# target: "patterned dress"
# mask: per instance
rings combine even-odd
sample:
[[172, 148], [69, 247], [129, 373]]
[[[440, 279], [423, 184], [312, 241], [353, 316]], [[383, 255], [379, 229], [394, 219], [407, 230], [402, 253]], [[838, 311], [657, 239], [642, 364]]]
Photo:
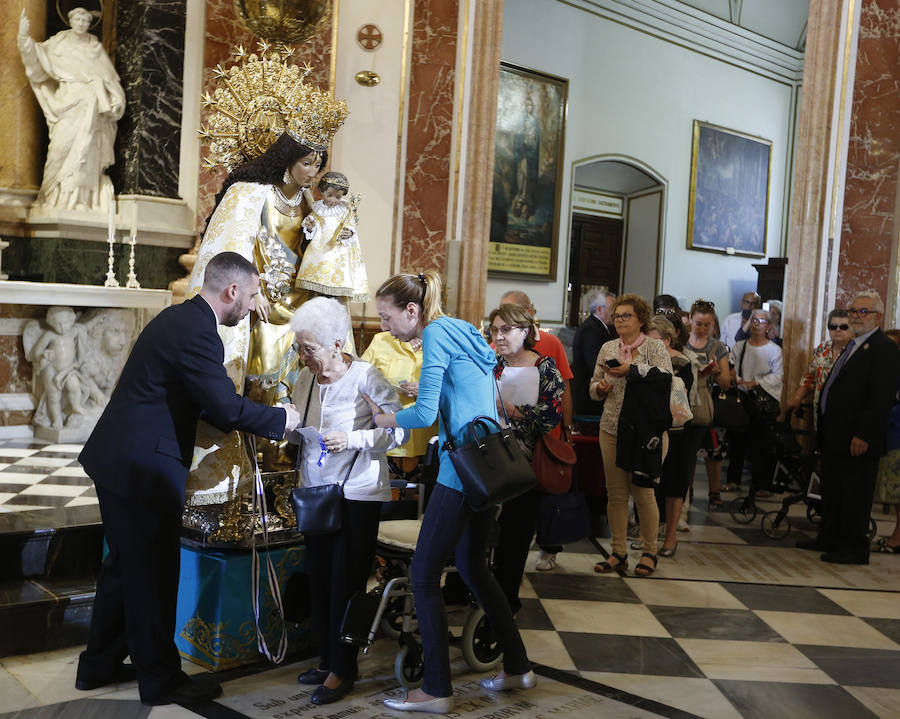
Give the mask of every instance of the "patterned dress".
[[815, 349], [813, 357], [808, 368], [801, 378], [800, 387], [808, 391], [813, 390], [813, 411], [814, 425], [817, 425], [818, 406], [821, 393], [836, 359], [841, 353], [835, 353], [831, 340], [829, 340], [822, 343]]
[[[524, 416], [510, 420], [510, 424], [521, 447], [527, 458], [531, 459], [539, 437], [549, 432], [560, 423], [562, 416], [562, 399], [564, 388], [564, 383], [553, 359], [542, 355], [536, 362], [538, 381], [537, 402], [533, 405], [516, 405], [516, 409]], [[507, 360], [498, 354], [498, 362], [494, 372], [497, 379], [501, 384], [501, 396], [503, 395], [502, 376], [504, 368], [509, 366]]]

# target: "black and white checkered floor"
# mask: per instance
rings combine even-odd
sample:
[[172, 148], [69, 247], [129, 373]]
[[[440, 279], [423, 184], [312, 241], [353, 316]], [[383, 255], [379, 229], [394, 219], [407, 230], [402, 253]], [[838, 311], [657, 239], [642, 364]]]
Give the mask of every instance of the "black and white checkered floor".
[[[817, 555], [794, 548], [794, 541], [811, 533], [803, 505], [791, 509], [796, 528], [782, 541], [765, 538], [758, 522], [739, 526], [726, 511], [707, 512], [706, 500], [697, 500], [690, 515], [691, 532], [680, 533], [676, 557], [661, 560], [653, 578], [595, 574], [591, 568], [600, 555], [588, 541], [567, 547], [553, 572], [534, 572], [534, 553], [522, 587], [523, 605], [517, 621], [541, 679], [537, 689], [500, 696], [482, 690], [455, 650], [456, 717], [547, 717], [555, 715], [619, 717], [814, 718], [900, 717], [900, 560], [896, 555], [873, 554], [870, 566], [827, 565]], [[84, 716], [221, 717], [402, 717], [384, 709], [380, 700], [397, 690], [392, 668], [397, 645], [385, 638], [361, 662], [361, 678], [354, 693], [341, 702], [320, 709], [308, 702], [310, 692], [294, 683], [301, 664], [228, 679], [223, 697], [205, 709], [170, 707], [141, 710], [133, 684], [81, 693], [72, 688], [78, 649], [0, 659], [0, 691], [10, 717], [56, 717], [80, 707]], [[71, 447], [23, 448], [13, 455], [0, 449], [0, 491], [5, 493], [2, 508], [39, 506], [37, 498], [53, 497], [53, 503], [93, 502], [93, 493], [76, 471]], [[894, 518], [877, 514], [881, 535], [890, 532]], [[697, 496], [705, 495], [705, 479], [698, 470]], [[760, 503], [763, 508], [776, 508], [778, 497]], [[1, 482], [10, 468], [17, 482]], [[640, 553], [632, 551], [632, 566]], [[598, 541], [608, 551], [608, 540]]]
[[8, 440], [0, 443], [0, 514], [14, 512], [28, 512], [97, 505], [97, 500], [92, 483], [76, 460], [82, 446], [77, 444], [51, 444], [33, 440]]

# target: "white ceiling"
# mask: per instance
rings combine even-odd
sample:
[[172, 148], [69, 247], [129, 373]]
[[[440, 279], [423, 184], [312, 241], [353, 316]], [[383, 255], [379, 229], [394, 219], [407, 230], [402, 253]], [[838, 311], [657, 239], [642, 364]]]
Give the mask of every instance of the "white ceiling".
[[616, 161], [598, 161], [576, 167], [575, 173], [575, 186], [599, 190], [618, 195], [626, 196], [659, 185], [657, 181], [634, 166]]
[[677, 0], [682, 4], [687, 5], [787, 46], [800, 50], [804, 50], [808, 15], [809, 0]]

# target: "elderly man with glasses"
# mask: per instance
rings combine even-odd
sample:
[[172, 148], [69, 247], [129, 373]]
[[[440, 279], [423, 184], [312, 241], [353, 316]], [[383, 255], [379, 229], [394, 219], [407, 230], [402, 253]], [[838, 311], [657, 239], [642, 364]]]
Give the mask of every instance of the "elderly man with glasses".
[[721, 326], [720, 340], [732, 348], [740, 339], [747, 339], [750, 335], [750, 319], [754, 310], [762, 308], [761, 297], [755, 292], [750, 291], [744, 294], [741, 301], [741, 311], [727, 315]]
[[814, 540], [798, 542], [798, 547], [825, 552], [820, 556], [823, 561], [842, 564], [869, 564], [869, 543], [866, 537], [879, 459], [884, 452], [885, 430], [888, 413], [896, 395], [900, 373], [900, 349], [879, 329], [885, 306], [876, 292], [867, 291], [856, 294], [847, 310], [850, 325], [854, 335], [834, 365], [820, 395], [818, 430], [823, 454], [822, 473], [823, 520], [819, 534]]

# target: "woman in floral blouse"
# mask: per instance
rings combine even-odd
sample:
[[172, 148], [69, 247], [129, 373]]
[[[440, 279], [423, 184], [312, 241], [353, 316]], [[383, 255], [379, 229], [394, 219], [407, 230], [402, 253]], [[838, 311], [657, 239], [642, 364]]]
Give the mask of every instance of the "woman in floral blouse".
[[[492, 311], [489, 318], [491, 338], [498, 354], [498, 363], [494, 371], [500, 388], [500, 398], [516, 437], [526, 456], [530, 460], [541, 435], [550, 432], [562, 420], [562, 399], [564, 383], [553, 359], [534, 352], [535, 330], [533, 318], [519, 305], [505, 304]], [[499, 518], [500, 535], [495, 554], [495, 575], [515, 614], [521, 607], [518, 591], [537, 522], [540, 494], [534, 489], [504, 504]], [[497, 408], [502, 421], [503, 409]]]
[[820, 394], [834, 363], [841, 354], [854, 334], [850, 326], [848, 313], [841, 309], [835, 309], [829, 313], [827, 322], [829, 339], [818, 346], [815, 350], [811, 363], [801, 379], [800, 386], [791, 398], [786, 402], [784, 407], [785, 411], [798, 408], [809, 394], [813, 392], [813, 420], [817, 422], [817, 410]]

